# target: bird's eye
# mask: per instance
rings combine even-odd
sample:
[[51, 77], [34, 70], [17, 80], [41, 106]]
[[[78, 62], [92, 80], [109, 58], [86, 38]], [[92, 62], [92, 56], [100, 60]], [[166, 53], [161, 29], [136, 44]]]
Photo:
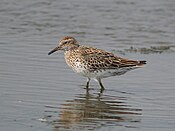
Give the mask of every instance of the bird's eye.
[[65, 44], [69, 43], [67, 42], [67, 41], [63, 43]]

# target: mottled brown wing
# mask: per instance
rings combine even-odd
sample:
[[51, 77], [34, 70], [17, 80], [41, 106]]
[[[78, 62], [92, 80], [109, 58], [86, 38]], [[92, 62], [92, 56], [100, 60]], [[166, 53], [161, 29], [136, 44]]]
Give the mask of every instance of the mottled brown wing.
[[135, 66], [145, 64], [145, 61], [138, 61], [130, 60], [115, 56], [113, 53], [107, 52], [106, 51], [90, 47], [83, 47], [87, 49], [83, 50], [82, 54], [83, 58], [86, 61], [86, 65], [87, 63], [89, 69], [114, 69], [118, 68], [127, 67]]

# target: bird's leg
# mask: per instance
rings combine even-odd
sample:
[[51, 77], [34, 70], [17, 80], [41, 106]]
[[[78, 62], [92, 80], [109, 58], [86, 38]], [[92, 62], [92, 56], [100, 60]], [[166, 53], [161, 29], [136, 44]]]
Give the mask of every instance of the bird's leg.
[[100, 95], [98, 96], [102, 96], [101, 95], [105, 89], [104, 87], [100, 89]]
[[86, 87], [88, 90], [90, 79], [88, 76], [87, 81]]
[[101, 81], [101, 79], [98, 79], [99, 84], [101, 88], [101, 92], [103, 92], [104, 88], [105, 89]]

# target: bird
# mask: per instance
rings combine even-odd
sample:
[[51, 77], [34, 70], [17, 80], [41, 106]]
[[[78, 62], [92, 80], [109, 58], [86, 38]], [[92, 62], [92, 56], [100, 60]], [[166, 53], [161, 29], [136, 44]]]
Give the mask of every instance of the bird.
[[89, 84], [91, 79], [93, 79], [98, 82], [102, 90], [106, 89], [105, 88], [101, 80], [108, 77], [122, 75], [131, 70], [143, 67], [146, 63], [145, 59], [140, 61], [138, 60], [132, 60], [125, 58], [120, 57], [110, 52], [104, 50], [89, 46], [84, 45], [80, 45], [80, 44], [74, 37], [70, 36], [65, 36], [59, 41], [57, 46], [51, 50], [48, 54], [49, 55], [55, 52], [60, 50], [64, 52], [64, 57], [66, 62], [69, 67], [73, 69], [73, 71], [77, 73], [82, 76], [87, 77], [86, 88], [89, 89]]

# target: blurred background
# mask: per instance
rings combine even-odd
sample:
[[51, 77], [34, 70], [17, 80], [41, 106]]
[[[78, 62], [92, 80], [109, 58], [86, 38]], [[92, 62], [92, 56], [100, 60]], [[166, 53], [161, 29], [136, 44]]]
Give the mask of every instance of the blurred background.
[[[20, 0], [1, 0], [0, 3], [0, 119], [0, 130], [23, 130], [27, 131], [32, 130], [42, 131], [79, 130], [111, 131], [122, 130], [145, 131], [147, 130], [174, 131], [175, 125], [175, 71], [174, 67], [175, 63], [175, 2], [174, 0], [107, 0], [32, 0], [28, 1]], [[47, 54], [58, 42], [64, 36], [73, 36], [81, 43], [110, 51], [119, 56], [132, 59], [147, 60], [147, 64], [144, 68], [130, 72], [123, 76], [104, 79], [105, 91], [100, 93], [100, 88], [96, 82], [91, 81], [90, 91], [86, 93], [85, 86], [86, 79], [76, 74], [66, 66], [63, 56], [63, 52], [59, 52], [49, 56]]]

